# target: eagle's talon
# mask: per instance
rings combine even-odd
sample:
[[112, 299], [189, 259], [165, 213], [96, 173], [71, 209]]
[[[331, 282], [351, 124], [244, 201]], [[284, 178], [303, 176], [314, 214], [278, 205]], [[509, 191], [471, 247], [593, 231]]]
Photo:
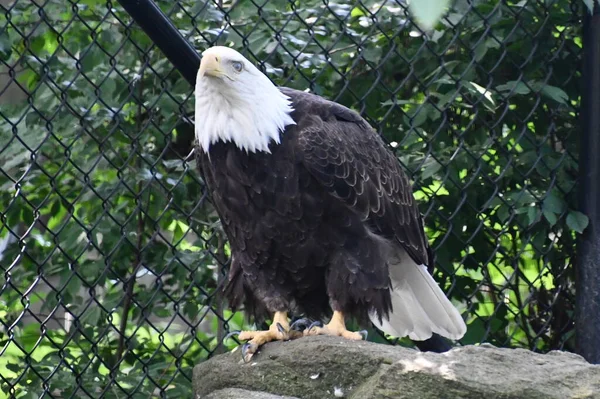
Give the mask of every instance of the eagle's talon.
[[310, 334], [312, 330], [316, 327], [323, 327], [323, 323], [320, 321], [314, 321], [314, 322], [310, 324], [310, 326], [306, 329], [306, 333], [309, 334]]
[[287, 341], [291, 339], [295, 339], [301, 337], [302, 333], [290, 329], [286, 313], [284, 312], [276, 312], [273, 318], [273, 321], [268, 330], [264, 331], [249, 331], [233, 332], [227, 335], [229, 336], [238, 333], [237, 339], [240, 341], [248, 341], [242, 347], [242, 356], [245, 362], [248, 362], [259, 349], [263, 345], [269, 342], [278, 341]]
[[366, 340], [367, 335], [367, 331], [363, 330], [358, 332], [353, 332], [346, 329], [343, 314], [339, 311], [335, 311], [329, 323], [323, 326], [321, 322], [314, 322], [308, 329], [304, 331], [304, 336], [315, 335], [322, 335], [337, 336], [352, 340]]
[[364, 340], [366, 341], [368, 337], [368, 331], [366, 330], [362, 330], [357, 332], [359, 334], [360, 334], [363, 339]]
[[258, 346], [254, 344], [248, 342], [243, 345], [241, 350], [242, 358], [245, 363], [248, 363], [251, 359], [257, 350]]
[[297, 320], [290, 326], [290, 330], [301, 332], [307, 329], [309, 325], [313, 322], [309, 319], [303, 318]]
[[282, 334], [284, 337], [287, 336], [287, 330], [281, 325], [282, 324], [278, 322], [277, 321], [276, 326], [280, 334]]
[[238, 330], [234, 331], [232, 331], [227, 334], [223, 339], [223, 343], [224, 342], [229, 339], [230, 339], [235, 336], [240, 336], [238, 335], [242, 332]]

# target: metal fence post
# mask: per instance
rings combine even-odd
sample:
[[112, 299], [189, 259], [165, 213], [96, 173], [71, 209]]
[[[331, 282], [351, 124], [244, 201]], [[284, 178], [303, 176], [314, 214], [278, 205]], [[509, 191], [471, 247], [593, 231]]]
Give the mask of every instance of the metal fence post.
[[195, 86], [196, 76], [200, 63], [200, 57], [197, 52], [185, 39], [169, 19], [152, 0], [119, 0], [119, 2], [128, 13], [167, 57], [174, 66], [193, 87]]
[[580, 238], [578, 245], [576, 289], [576, 332], [577, 352], [592, 363], [600, 364], [600, 7], [596, 5], [594, 14], [586, 14], [584, 25], [584, 49], [582, 113], [581, 152], [580, 153], [580, 208], [589, 218], [589, 226]]

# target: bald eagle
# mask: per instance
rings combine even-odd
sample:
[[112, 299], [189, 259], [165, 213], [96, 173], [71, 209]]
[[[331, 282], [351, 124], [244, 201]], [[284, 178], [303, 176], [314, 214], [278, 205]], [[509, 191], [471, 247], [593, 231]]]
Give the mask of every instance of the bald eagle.
[[[425, 235], [422, 219], [413, 196], [410, 182], [394, 155], [364, 119], [352, 110], [313, 94], [276, 86], [248, 60], [233, 49], [217, 46], [204, 51], [195, 89], [195, 132], [197, 143], [197, 161], [230, 243], [232, 262], [224, 291], [231, 307], [235, 309], [242, 306], [258, 319], [272, 317], [273, 322], [267, 331], [242, 331], [238, 338], [249, 341], [242, 350], [246, 361], [266, 342], [320, 334], [362, 339], [364, 334], [346, 330], [345, 320], [348, 316], [360, 322], [370, 321], [386, 334], [422, 341], [436, 334], [452, 339], [460, 339], [467, 329], [464, 321], [428, 272], [427, 266], [433, 263], [433, 255]], [[319, 320], [332, 314], [328, 325], [311, 325], [300, 334], [288, 321], [289, 314]]]

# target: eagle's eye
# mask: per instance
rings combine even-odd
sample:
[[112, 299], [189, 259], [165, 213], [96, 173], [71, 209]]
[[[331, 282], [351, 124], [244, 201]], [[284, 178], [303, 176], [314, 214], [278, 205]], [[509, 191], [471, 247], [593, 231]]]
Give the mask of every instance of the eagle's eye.
[[238, 73], [240, 73], [243, 69], [243, 63], [238, 61], [232, 61], [231, 66], [232, 64], [233, 69]]

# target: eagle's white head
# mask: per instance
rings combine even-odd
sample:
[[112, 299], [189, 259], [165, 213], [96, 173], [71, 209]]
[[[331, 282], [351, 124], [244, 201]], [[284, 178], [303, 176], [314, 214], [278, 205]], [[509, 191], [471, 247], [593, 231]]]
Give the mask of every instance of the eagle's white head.
[[241, 149], [250, 152], [264, 151], [270, 153], [269, 146], [270, 142], [280, 143], [280, 135], [287, 125], [296, 124], [290, 115], [293, 110], [289, 97], [285, 96], [263, 73], [237, 51], [226, 47], [216, 46], [204, 51], [197, 77], [195, 92], [195, 134], [200, 146], [207, 153], [212, 143], [220, 141], [231, 141]]

